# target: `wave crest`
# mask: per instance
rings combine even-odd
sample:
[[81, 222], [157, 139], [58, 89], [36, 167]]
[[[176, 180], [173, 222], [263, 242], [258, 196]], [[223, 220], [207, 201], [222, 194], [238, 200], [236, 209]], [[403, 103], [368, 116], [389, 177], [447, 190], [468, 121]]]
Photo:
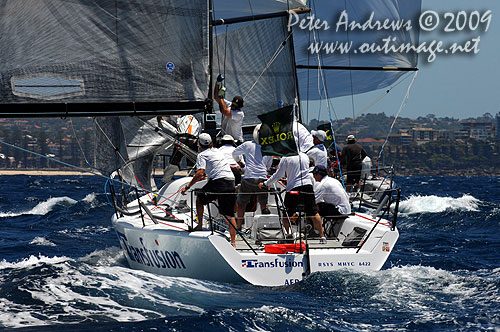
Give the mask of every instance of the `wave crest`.
[[455, 211], [479, 211], [478, 207], [481, 201], [470, 195], [464, 194], [463, 196], [458, 198], [448, 197], [441, 197], [433, 195], [412, 195], [407, 199], [401, 202], [399, 206], [399, 211], [406, 214], [425, 213], [440, 213], [448, 210]]
[[5, 212], [0, 212], [0, 217], [15, 217], [23, 215], [45, 215], [51, 211], [57, 205], [62, 203], [66, 203], [72, 205], [76, 204], [77, 201], [69, 197], [66, 196], [62, 197], [52, 197], [45, 201], [39, 203], [34, 207], [30, 210], [23, 211], [19, 212], [11, 212], [13, 211]]

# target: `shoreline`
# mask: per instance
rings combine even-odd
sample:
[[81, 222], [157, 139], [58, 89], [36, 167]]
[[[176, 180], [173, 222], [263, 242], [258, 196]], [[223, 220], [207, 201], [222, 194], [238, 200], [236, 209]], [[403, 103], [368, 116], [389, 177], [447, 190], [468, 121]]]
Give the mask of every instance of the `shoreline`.
[[85, 172], [72, 170], [47, 169], [0, 169], [0, 175], [30, 175], [43, 176], [47, 175], [56, 176], [79, 175], [88, 175], [92, 176], [96, 175], [89, 172]]
[[[39, 176], [78, 176], [85, 175], [92, 176], [97, 175], [92, 173], [74, 170], [46, 169], [0, 169], [0, 176], [18, 175]], [[418, 169], [412, 171], [404, 170], [397, 171], [397, 176], [464, 176], [468, 177], [489, 176], [500, 176], [500, 173], [481, 171], [475, 171], [471, 170], [467, 171], [459, 170], [461, 171], [445, 171], [429, 173]], [[163, 170], [157, 170], [154, 174], [157, 176], [163, 176]], [[182, 175], [186, 176], [185, 171]]]

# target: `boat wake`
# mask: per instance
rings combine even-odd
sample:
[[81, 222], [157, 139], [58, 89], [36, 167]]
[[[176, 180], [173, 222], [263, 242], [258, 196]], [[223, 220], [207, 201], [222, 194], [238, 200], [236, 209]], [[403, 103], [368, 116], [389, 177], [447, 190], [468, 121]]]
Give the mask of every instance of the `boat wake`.
[[441, 197], [433, 195], [412, 195], [407, 199], [400, 202], [399, 208], [399, 212], [407, 214], [428, 213], [438, 213], [446, 211], [472, 211], [476, 212], [479, 211], [478, 207], [481, 201], [470, 195], [464, 194], [463, 196], [458, 198], [448, 197]]
[[131, 322], [151, 320], [172, 316], [197, 316], [205, 312], [202, 306], [209, 306], [214, 296], [231, 297], [230, 288], [226, 285], [185, 278], [170, 278], [131, 269], [125, 263], [121, 249], [115, 247], [110, 249], [97, 251], [77, 260], [67, 257], [32, 256], [17, 262], [0, 261], [0, 294], [10, 293], [8, 297], [0, 296], [0, 316], [2, 320], [1, 326], [12, 328], [31, 326], [90, 323], [95, 322]]
[[[314, 274], [292, 287], [260, 288], [238, 284], [227, 284], [184, 278], [166, 277], [128, 268], [119, 248], [114, 247], [104, 250], [99, 250], [79, 259], [60, 257], [33, 256], [17, 262], [0, 261], [0, 294], [10, 294], [0, 296], [0, 317], [5, 328], [64, 326], [98, 323], [106, 323], [161, 322], [166, 329], [181, 329], [196, 330], [204, 326], [239, 326], [241, 330], [329, 330], [334, 326], [354, 331], [369, 330], [392, 330], [396, 325], [386, 325], [384, 315], [403, 311], [409, 314], [397, 317], [399, 326], [410, 324], [416, 329], [444, 321], [460, 326], [463, 312], [477, 312], [477, 308], [490, 308], [482, 313], [493, 313], [499, 288], [500, 270], [449, 271], [423, 266], [404, 266], [376, 272], [358, 272], [340, 271]], [[380, 308], [380, 318], [360, 318], [359, 313], [375, 307]], [[480, 316], [475, 323], [478, 329], [492, 319], [491, 314]], [[315, 310], [318, 306], [329, 309]], [[318, 305], [311, 306], [312, 301]]]

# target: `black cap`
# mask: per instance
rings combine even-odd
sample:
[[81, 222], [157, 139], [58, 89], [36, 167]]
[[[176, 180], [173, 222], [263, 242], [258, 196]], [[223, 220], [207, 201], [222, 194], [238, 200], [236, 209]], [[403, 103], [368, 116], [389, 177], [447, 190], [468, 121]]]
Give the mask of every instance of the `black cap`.
[[319, 165], [315, 166], [312, 172], [314, 174], [327, 175], [328, 173], [326, 167], [323, 165]]
[[240, 96], [235, 96], [232, 101], [232, 103], [236, 105], [238, 108], [242, 108], [244, 106], [243, 103], [243, 98]]

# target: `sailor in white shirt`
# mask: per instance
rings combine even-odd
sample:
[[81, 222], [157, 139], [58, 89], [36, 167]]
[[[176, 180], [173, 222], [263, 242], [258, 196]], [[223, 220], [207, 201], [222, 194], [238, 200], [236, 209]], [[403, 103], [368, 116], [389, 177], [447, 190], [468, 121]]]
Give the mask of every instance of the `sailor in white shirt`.
[[304, 125], [299, 122], [295, 120], [294, 119], [292, 126], [292, 130], [294, 137], [295, 141], [299, 151], [304, 153], [309, 150], [314, 146], [313, 138], [310, 132], [306, 129]]
[[327, 168], [328, 166], [328, 157], [326, 149], [323, 143], [327, 137], [326, 133], [322, 130], [314, 131], [314, 129], [311, 133], [313, 140], [314, 146], [309, 149], [306, 153], [309, 157], [313, 159], [315, 166], [321, 165]]
[[221, 145], [218, 149], [224, 156], [229, 163], [234, 176], [235, 176], [235, 185], [239, 185], [241, 183], [242, 173], [240, 162], [242, 157], [237, 157], [233, 158], [233, 153], [235, 149], [235, 141], [231, 135], [224, 135], [221, 140]]
[[230, 135], [240, 143], [244, 142], [242, 127], [244, 117], [244, 113], [241, 109], [243, 106], [243, 98], [240, 96], [235, 96], [231, 102], [230, 102], [219, 95], [219, 84], [216, 84], [214, 90], [214, 97], [216, 101], [219, 105], [219, 109], [222, 114], [222, 118], [221, 127], [224, 134]]
[[193, 230], [202, 230], [202, 225], [204, 209], [204, 205], [216, 199], [218, 202], [219, 212], [227, 217], [232, 224], [229, 228], [231, 243], [234, 247], [236, 234], [236, 221], [234, 217], [235, 195], [234, 176], [230, 168], [228, 160], [224, 156], [219, 150], [213, 147], [212, 139], [209, 134], [203, 133], [199, 135], [199, 142], [200, 152], [197, 157], [196, 164], [197, 171], [192, 179], [181, 191], [182, 195], [185, 195], [186, 191], [197, 182], [201, 180], [207, 175], [208, 181], [196, 198], [196, 209], [198, 220], [198, 226]]
[[245, 164], [245, 172], [240, 186], [239, 186], [237, 199], [238, 207], [237, 211], [238, 217], [238, 228], [241, 228], [246, 207], [253, 197], [259, 202], [262, 214], [269, 214], [270, 212], [268, 208], [268, 193], [266, 189], [259, 188], [259, 183], [265, 181], [267, 178], [267, 171], [271, 166], [273, 159], [271, 156], [262, 156], [260, 145], [256, 143], [258, 140], [258, 132], [261, 126], [260, 124], [254, 128], [254, 139], [251, 141], [247, 141], [237, 147], [234, 151], [232, 155], [235, 159], [241, 158], [241, 156], [244, 156]]
[[[309, 175], [309, 158], [305, 153], [299, 152], [298, 155], [283, 157], [280, 162], [276, 171], [269, 179], [259, 184], [259, 187], [265, 188], [287, 175], [286, 193], [284, 203], [288, 216], [292, 216], [297, 210], [298, 204], [303, 204], [306, 216], [312, 218], [314, 228], [321, 238], [319, 243], [326, 243], [326, 239], [323, 230], [320, 217], [317, 212], [312, 181]], [[287, 219], [284, 218], [283, 223], [288, 233], [289, 225]]]
[[327, 174], [327, 170], [324, 166], [318, 165], [313, 170], [313, 175], [316, 181], [314, 189], [316, 202], [318, 206], [319, 214], [323, 217], [332, 216], [351, 213], [351, 208], [348, 195], [341, 183], [337, 180], [328, 176]]

